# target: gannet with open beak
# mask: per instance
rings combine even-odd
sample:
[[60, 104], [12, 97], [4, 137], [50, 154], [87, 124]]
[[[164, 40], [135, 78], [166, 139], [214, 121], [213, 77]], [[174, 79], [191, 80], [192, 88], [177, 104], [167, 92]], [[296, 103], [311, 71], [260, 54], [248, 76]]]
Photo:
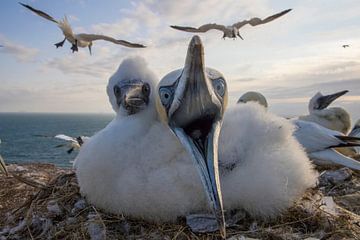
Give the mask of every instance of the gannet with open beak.
[[239, 29], [248, 24], [252, 26], [255, 26], [267, 23], [272, 21], [284, 15], [292, 10], [293, 9], [288, 9], [278, 13], [270, 16], [264, 19], [261, 19], [256, 17], [249, 19], [251, 20], [246, 20], [235, 23], [233, 25], [229, 26], [221, 25], [213, 23], [214, 24], [206, 24], [201, 26], [197, 28], [171, 25], [172, 28], [183, 31], [190, 32], [199, 33], [203, 33], [213, 29], [218, 30], [223, 32], [223, 39], [227, 38], [226, 37], [234, 39], [238, 37], [242, 39], [243, 41], [243, 39], [239, 32]]
[[[293, 126], [285, 120], [265, 112], [262, 108], [255, 105], [253, 106], [236, 106], [225, 111], [224, 117], [218, 144], [219, 154], [220, 183], [221, 187], [216, 192], [222, 193], [224, 209], [228, 210], [242, 208], [254, 216], [267, 217], [277, 215], [287, 208], [309, 187], [315, 183], [316, 175], [309, 160], [299, 144], [292, 135]], [[215, 166], [216, 162], [210, 158], [216, 158], [216, 134], [221, 114], [216, 117], [212, 116], [212, 109], [217, 108], [222, 112], [227, 100], [226, 82], [222, 74], [211, 68], [205, 68], [203, 47], [199, 36], [194, 36], [190, 43], [184, 68], [170, 72], [160, 82], [158, 86], [159, 101], [157, 105], [161, 118], [176, 134], [188, 152], [192, 152], [192, 158], [211, 166]], [[180, 84], [186, 79], [192, 83], [197, 82], [196, 88], [203, 91], [201, 96], [194, 95], [189, 89], [191, 87]], [[192, 48], [196, 50], [189, 60], [189, 52]], [[220, 104], [221, 108], [214, 106], [217, 100]], [[220, 213], [216, 217], [220, 223]], [[209, 148], [213, 153], [209, 155]], [[211, 188], [210, 182], [207, 188]]]
[[[360, 170], [360, 162], [348, 157], [337, 151], [333, 148], [349, 148], [360, 145], [360, 138], [346, 136], [340, 132], [331, 130], [313, 122], [296, 119], [289, 120], [296, 126], [294, 133], [294, 135], [299, 142], [305, 149], [310, 159], [312, 159], [315, 164], [320, 165], [342, 165], [356, 170]], [[265, 97], [261, 93], [255, 92], [251, 92], [251, 94], [247, 93], [240, 97], [241, 101], [237, 101], [244, 103], [251, 101], [254, 101], [266, 108], [267, 108], [267, 102]]]
[[317, 93], [310, 99], [308, 107], [309, 110], [309, 114], [304, 116], [299, 116], [298, 119], [305, 121], [311, 121], [330, 129], [341, 132], [347, 135], [351, 128], [351, 118], [348, 112], [344, 109], [340, 107], [335, 107], [327, 108], [331, 103], [348, 92], [347, 90], [336, 92], [337, 93], [327, 95], [323, 95], [319, 92]]
[[123, 40], [118, 40], [108, 36], [95, 34], [88, 34], [82, 33], [78, 34], [74, 34], [66, 16], [65, 16], [63, 20], [56, 20], [45, 12], [41, 11], [30, 6], [26, 4], [20, 3], [21, 5], [30, 10], [36, 14], [44, 18], [57, 24], [62, 31], [65, 37], [63, 41], [55, 44], [56, 48], [62, 47], [65, 41], [67, 40], [72, 44], [71, 48], [72, 52], [78, 51], [78, 47], [84, 48], [88, 47], [90, 54], [92, 49], [93, 41], [100, 40], [108, 41], [117, 44], [132, 48], [142, 48], [147, 47], [141, 44], [133, 43]]

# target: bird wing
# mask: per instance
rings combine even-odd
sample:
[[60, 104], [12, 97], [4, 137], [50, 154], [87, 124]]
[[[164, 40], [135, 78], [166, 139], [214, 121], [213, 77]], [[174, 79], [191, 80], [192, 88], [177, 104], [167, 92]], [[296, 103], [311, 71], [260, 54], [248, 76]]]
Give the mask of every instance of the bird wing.
[[197, 28], [191, 27], [171, 25], [170, 27], [171, 27], [178, 30], [189, 32], [199, 32], [203, 33], [213, 29], [219, 30], [224, 32], [225, 30], [226, 32], [226, 26], [213, 23], [214, 24], [206, 24], [201, 26]]
[[[333, 149], [327, 149], [327, 150], [316, 152], [309, 154], [310, 158], [315, 160], [314, 162], [316, 163], [327, 164], [331, 164], [331, 165], [335, 164], [345, 166], [351, 168], [351, 169], [360, 170], [360, 162], [357, 161], [351, 158], [345, 156], [338, 152]], [[316, 161], [316, 160], [320, 160], [320, 162]]]
[[143, 48], [147, 47], [141, 44], [133, 43], [123, 40], [118, 40], [108, 36], [103, 35], [91, 34], [78, 34], [77, 37], [82, 40], [91, 42], [89, 41], [103, 40], [111, 42], [115, 44], [123, 45], [124, 46], [134, 48]]
[[58, 26], [62, 31], [64, 35], [70, 42], [74, 43], [75, 41], [75, 37], [70, 24], [67, 18], [67, 16], [66, 15], [63, 19], [58, 22]]
[[63, 134], [59, 134], [55, 136], [55, 138], [67, 141], [73, 142], [77, 142], [74, 138]]
[[310, 153], [324, 150], [329, 148], [338, 146], [342, 144], [347, 144], [345, 142], [335, 136], [342, 136], [342, 133], [325, 128], [315, 123], [295, 119], [291, 121], [297, 126], [294, 135], [300, 143], [305, 148], [306, 152]]
[[52, 17], [46, 13], [37, 9], [34, 8], [26, 4], [24, 4], [20, 2], [18, 3], [20, 4], [26, 8], [30, 10], [36, 14], [44, 18], [53, 22], [57, 23], [59, 22]]
[[6, 167], [5, 162], [1, 155], [0, 156], [0, 171], [7, 175], [8, 175], [8, 172]]
[[244, 26], [244, 25], [249, 24], [252, 26], [255, 26], [267, 23], [272, 21], [284, 15], [292, 10], [293, 9], [288, 9], [281, 12], [270, 16], [264, 19], [263, 20], [257, 17], [255, 17], [249, 20], [245, 20], [231, 25], [239, 29]]

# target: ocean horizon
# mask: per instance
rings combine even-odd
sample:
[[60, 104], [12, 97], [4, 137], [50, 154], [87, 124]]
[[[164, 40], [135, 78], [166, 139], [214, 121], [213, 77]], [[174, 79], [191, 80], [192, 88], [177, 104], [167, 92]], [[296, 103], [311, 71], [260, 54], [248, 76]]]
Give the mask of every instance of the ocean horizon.
[[51, 163], [61, 167], [72, 167], [71, 161], [76, 157], [78, 151], [74, 151], [70, 154], [67, 153], [68, 148], [64, 147], [55, 147], [65, 142], [59, 139], [53, 137], [58, 134], [63, 134], [75, 137], [82, 135], [87, 136], [91, 136], [103, 128], [114, 118], [115, 114], [111, 113], [41, 113], [19, 112], [2, 112], [0, 115], [0, 137], [1, 141], [0, 148], [0, 152], [6, 163]]

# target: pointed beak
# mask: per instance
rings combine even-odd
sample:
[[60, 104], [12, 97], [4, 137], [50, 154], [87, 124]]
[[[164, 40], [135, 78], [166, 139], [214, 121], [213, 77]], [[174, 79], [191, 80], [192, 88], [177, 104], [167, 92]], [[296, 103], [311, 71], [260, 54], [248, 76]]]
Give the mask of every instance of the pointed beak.
[[340, 97], [349, 92], [347, 91], [349, 90], [345, 90], [333, 94], [327, 95], [321, 97], [317, 100], [318, 102], [318, 108], [316, 109], [321, 110], [327, 108], [331, 103]]
[[169, 125], [187, 151], [191, 156], [198, 171], [211, 207], [219, 225], [221, 236], [225, 237], [226, 234], [221, 191], [219, 178], [218, 159], [218, 142], [222, 121], [223, 111], [223, 107], [221, 102], [215, 95], [212, 85], [206, 74], [204, 60], [204, 51], [202, 43], [198, 36], [194, 36], [189, 45], [186, 59], [182, 74], [177, 81], [177, 85], [173, 102], [168, 113], [169, 121]]

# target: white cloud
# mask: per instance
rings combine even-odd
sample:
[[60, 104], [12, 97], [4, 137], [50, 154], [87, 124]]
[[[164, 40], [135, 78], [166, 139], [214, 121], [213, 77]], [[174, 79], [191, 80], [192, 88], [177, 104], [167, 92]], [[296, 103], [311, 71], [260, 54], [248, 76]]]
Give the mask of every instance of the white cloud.
[[0, 34], [0, 40], [2, 46], [4, 46], [0, 48], [0, 53], [7, 54], [11, 55], [15, 57], [17, 61], [24, 62], [30, 62], [34, 60], [37, 55], [39, 51], [38, 49], [34, 48], [30, 48], [25, 46], [11, 41], [5, 37], [1, 35]]

